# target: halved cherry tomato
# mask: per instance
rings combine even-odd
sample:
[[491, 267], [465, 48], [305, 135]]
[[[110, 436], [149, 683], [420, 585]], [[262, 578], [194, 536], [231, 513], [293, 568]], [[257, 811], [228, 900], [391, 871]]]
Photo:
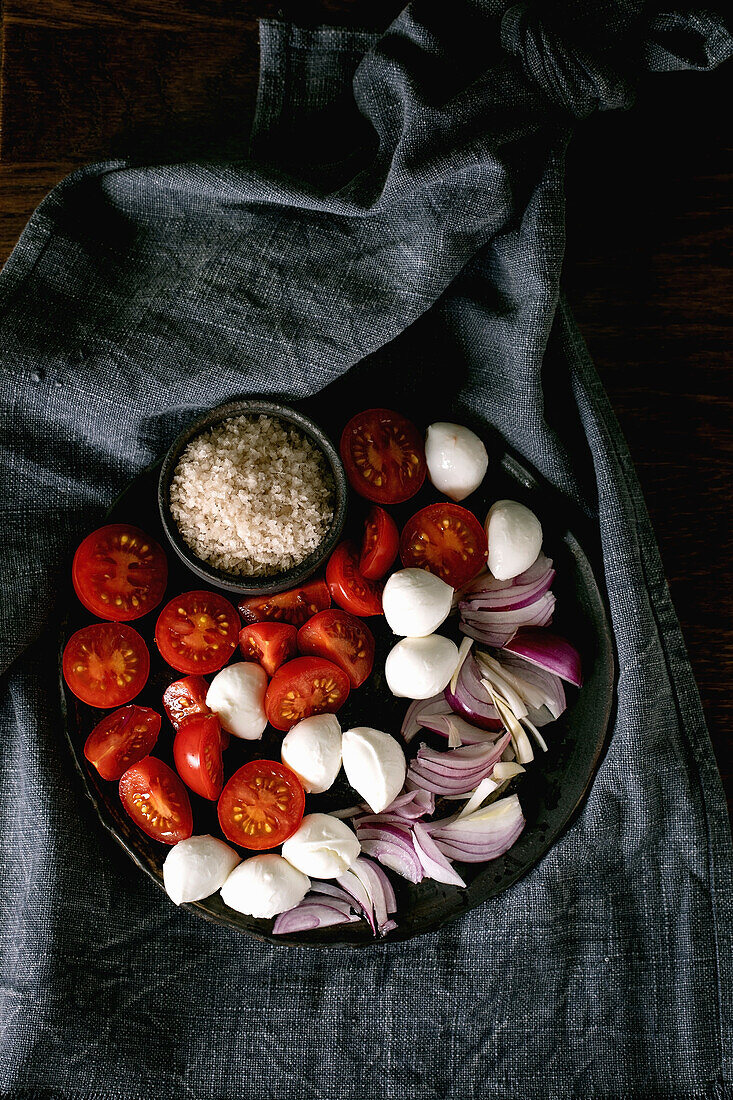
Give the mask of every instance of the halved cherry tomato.
[[[202, 676], [190, 676], [174, 682], [169, 685], [163, 696], [163, 706], [171, 723], [177, 731], [188, 718], [212, 713], [206, 703], [209, 684]], [[230, 745], [230, 733], [221, 727], [221, 746], [223, 751]]]
[[279, 667], [297, 654], [297, 632], [296, 627], [288, 623], [263, 622], [245, 626], [240, 632], [239, 639], [241, 653], [245, 661], [254, 661], [259, 663], [270, 678]]
[[134, 628], [123, 624], [105, 622], [84, 627], [74, 633], [64, 649], [62, 664], [64, 677], [70, 690], [85, 703], [100, 708], [116, 708], [128, 703], [138, 695], [147, 681], [150, 665], [149, 653], [143, 640]]
[[166, 689], [163, 696], [163, 705], [166, 713], [172, 725], [177, 731], [186, 719], [192, 716], [211, 713], [206, 703], [206, 697], [209, 686], [208, 682], [201, 676], [189, 676], [171, 683]]
[[413, 423], [400, 414], [386, 409], [369, 409], [354, 416], [345, 427], [340, 442], [340, 452], [350, 483], [357, 493], [374, 503], [391, 504], [407, 501], [421, 488], [426, 475], [426, 463], [422, 437]]
[[155, 745], [161, 726], [161, 716], [150, 708], [131, 705], [108, 714], [96, 725], [86, 740], [84, 754], [87, 760], [94, 765], [101, 777], [107, 780], [118, 780], [126, 770], [149, 754]]
[[393, 519], [384, 509], [375, 505], [370, 511], [365, 522], [365, 527], [359, 562], [359, 571], [366, 580], [379, 580], [388, 572], [397, 557], [399, 545], [399, 535], [397, 527]]
[[326, 582], [319, 578], [291, 590], [273, 595], [247, 598], [239, 602], [239, 610], [245, 623], [268, 621], [289, 623], [297, 627], [319, 611], [330, 607], [331, 600]]
[[203, 674], [219, 670], [227, 663], [237, 643], [240, 624], [234, 608], [223, 596], [212, 592], [197, 590], [178, 595], [166, 605], [158, 617], [155, 630], [155, 640], [162, 657], [172, 667], [180, 672]]
[[458, 588], [475, 577], [487, 561], [487, 537], [483, 526], [471, 512], [461, 506], [447, 502], [441, 502], [420, 510], [408, 521], [403, 530], [400, 542], [400, 556], [404, 566], [423, 568], [437, 575], [453, 587]]
[[382, 591], [384, 586], [382, 582], [369, 581], [362, 576], [358, 568], [358, 553], [355, 544], [349, 541], [340, 543], [331, 556], [326, 569], [326, 576], [331, 596], [336, 604], [352, 614], [365, 617], [382, 613]]
[[186, 719], [176, 733], [173, 746], [174, 761], [179, 775], [186, 785], [197, 794], [208, 800], [216, 800], [220, 795], [224, 781], [220, 723], [216, 714], [195, 715]]
[[265, 710], [269, 723], [281, 731], [286, 731], [301, 720], [312, 715], [324, 713], [336, 713], [345, 702], [350, 692], [349, 678], [343, 670], [329, 660], [309, 656], [297, 658], [282, 666], [275, 674], [269, 684], [265, 698]]
[[302, 821], [305, 804], [304, 790], [297, 776], [285, 765], [269, 760], [258, 759], [250, 762], [237, 770], [224, 787], [218, 803], [218, 815], [221, 828], [228, 840], [242, 847], [253, 850], [267, 849], [280, 845], [296, 831]]
[[298, 632], [298, 648], [302, 654], [320, 656], [332, 661], [347, 674], [352, 688], [358, 688], [370, 675], [374, 663], [375, 643], [372, 632], [361, 620], [345, 611], [336, 609], [330, 609], [319, 613], [302, 626]]
[[168, 571], [167, 560], [161, 547], [139, 528], [124, 524], [111, 524], [94, 531], [83, 540], [75, 554], [72, 567], [72, 582], [79, 600], [94, 615], [106, 620], [127, 621], [136, 619], [146, 614], [161, 602], [166, 588]]
[[122, 776], [119, 783], [119, 792], [123, 807], [138, 827], [149, 836], [171, 846], [191, 836], [193, 831], [193, 817], [189, 796], [181, 780], [170, 767], [155, 757], [149, 756], [128, 769]]

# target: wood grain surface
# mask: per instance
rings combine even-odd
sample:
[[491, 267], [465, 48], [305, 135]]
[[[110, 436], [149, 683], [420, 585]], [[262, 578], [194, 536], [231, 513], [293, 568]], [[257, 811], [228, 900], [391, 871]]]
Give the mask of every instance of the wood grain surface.
[[[628, 440], [640, 476], [701, 693], [729, 804], [733, 804], [733, 605], [731, 500], [733, 496], [733, 395], [730, 382], [733, 297], [731, 186], [733, 147], [728, 118], [733, 83], [730, 66], [711, 74], [670, 74], [643, 81], [634, 111], [596, 116], [580, 125], [570, 153], [567, 184], [568, 238], [565, 278], [568, 295]], [[247, 138], [258, 76], [257, 20], [261, 15], [382, 28], [402, 5], [391, 0], [294, 0], [283, 5], [264, 0], [71, 0], [3, 0], [1, 25], [0, 126], [0, 263], [7, 257], [33, 209], [56, 182], [82, 163], [127, 154], [158, 159], [193, 155], [214, 147], [223, 152], [241, 150]]]

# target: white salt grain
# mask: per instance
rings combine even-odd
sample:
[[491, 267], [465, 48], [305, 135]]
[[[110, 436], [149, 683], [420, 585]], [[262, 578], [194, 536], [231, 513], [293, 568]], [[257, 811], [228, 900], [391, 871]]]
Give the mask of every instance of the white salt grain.
[[228, 573], [247, 576], [276, 574], [297, 565], [319, 546], [333, 521], [333, 480], [323, 453], [312, 441], [288, 423], [266, 415], [250, 416], [232, 417], [194, 438], [184, 449], [174, 472], [170, 489], [170, 510], [184, 541], [199, 558]]

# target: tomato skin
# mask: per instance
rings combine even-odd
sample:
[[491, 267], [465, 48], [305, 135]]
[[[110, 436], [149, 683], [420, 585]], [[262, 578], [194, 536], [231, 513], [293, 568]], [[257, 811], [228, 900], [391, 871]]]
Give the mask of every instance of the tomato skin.
[[298, 649], [303, 654], [323, 657], [339, 666], [348, 676], [352, 689], [361, 686], [372, 672], [376, 644], [371, 630], [358, 618], [343, 610], [329, 609], [318, 614], [302, 626], [298, 632]]
[[365, 527], [359, 561], [359, 571], [365, 580], [380, 580], [389, 571], [397, 557], [399, 546], [399, 535], [397, 527], [391, 516], [382, 508], [376, 505], [370, 511], [365, 522]]
[[270, 678], [280, 666], [294, 657], [297, 652], [297, 628], [289, 623], [264, 622], [246, 625], [240, 632], [239, 641], [242, 656], [245, 661], [254, 661], [260, 664]]
[[303, 656], [289, 662], [278, 669], [269, 684], [265, 698], [265, 709], [269, 723], [276, 729], [285, 732], [305, 717], [323, 713], [336, 713], [348, 698], [350, 687], [349, 679], [345, 672], [331, 661], [316, 657]]
[[211, 713], [205, 702], [209, 684], [202, 676], [189, 676], [172, 682], [166, 689], [163, 696], [163, 704], [167, 717], [177, 731], [181, 725], [190, 716]]
[[220, 721], [215, 714], [194, 715], [185, 720], [176, 733], [173, 745], [174, 760], [179, 776], [190, 789], [205, 799], [215, 801], [220, 795], [224, 783]]
[[85, 742], [84, 755], [104, 780], [117, 781], [130, 766], [138, 762], [151, 752], [157, 740], [161, 725], [161, 716], [151, 709], [133, 704], [119, 709], [105, 716], [94, 728]]
[[155, 630], [155, 640], [162, 657], [171, 667], [183, 673], [200, 675], [217, 671], [227, 663], [238, 641], [239, 621], [232, 604], [218, 593], [195, 589], [177, 596], [166, 604], [158, 618]]
[[218, 802], [218, 818], [224, 836], [233, 843], [250, 850], [261, 850], [276, 847], [292, 836], [302, 821], [305, 805], [305, 792], [297, 776], [286, 765], [270, 760], [254, 760], [237, 770], [224, 787]]
[[162, 601], [166, 588], [168, 572], [167, 560], [160, 545], [139, 528], [125, 524], [111, 524], [102, 527], [89, 534], [77, 548], [72, 565], [72, 582], [77, 596], [86, 609], [101, 619], [120, 622], [134, 620], [148, 613]]
[[193, 817], [189, 796], [181, 780], [170, 767], [156, 757], [148, 756], [128, 769], [119, 780], [119, 792], [123, 808], [139, 828], [151, 838], [172, 846], [181, 840], [190, 838], [193, 831]]
[[422, 509], [413, 515], [404, 527], [400, 542], [400, 556], [404, 566], [422, 568], [434, 573], [453, 587], [458, 588], [472, 580], [485, 565], [488, 554], [487, 536], [483, 526], [471, 512], [459, 505], [449, 502], [441, 502]]
[[382, 592], [384, 586], [382, 582], [369, 581], [362, 576], [358, 568], [358, 552], [354, 543], [347, 541], [339, 544], [331, 556], [326, 569], [326, 577], [333, 600], [338, 606], [356, 616], [367, 617], [382, 613]]
[[353, 489], [366, 499], [378, 504], [396, 504], [410, 499], [422, 487], [427, 470], [422, 436], [413, 423], [399, 413], [386, 409], [369, 409], [355, 415], [344, 428], [339, 445], [340, 454], [350, 483]]
[[288, 591], [267, 596], [253, 597], [242, 600], [238, 606], [241, 615], [246, 624], [266, 621], [288, 623], [297, 627], [301, 625], [316, 613], [331, 606], [331, 599], [326, 582], [321, 577]]
[[64, 678], [70, 690], [85, 703], [98, 708], [117, 708], [132, 701], [144, 687], [149, 674], [150, 656], [144, 641], [134, 628], [122, 623], [104, 622], [84, 627], [74, 633], [67, 643], [63, 653], [62, 666]]

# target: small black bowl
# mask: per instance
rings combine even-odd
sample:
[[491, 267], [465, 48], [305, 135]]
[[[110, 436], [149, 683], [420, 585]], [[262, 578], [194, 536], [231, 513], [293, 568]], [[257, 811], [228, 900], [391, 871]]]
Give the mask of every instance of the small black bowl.
[[[197, 418], [177, 437], [163, 460], [158, 483], [158, 503], [163, 529], [173, 549], [194, 575], [207, 584], [244, 596], [268, 595], [287, 590], [301, 584], [317, 571], [334, 549], [341, 535], [346, 517], [348, 486], [344, 469], [338, 454], [330, 440], [312, 420], [290, 407], [262, 399], [248, 398], [229, 402], [214, 408]], [[228, 573], [218, 569], [199, 558], [185, 542], [170, 511], [169, 492], [173, 475], [183, 450], [194, 437], [230, 418], [243, 415], [267, 415], [292, 425], [298, 429], [318, 447], [328, 463], [334, 481], [334, 514], [331, 526], [319, 546], [297, 565], [283, 572], [270, 575], [246, 577]]]

